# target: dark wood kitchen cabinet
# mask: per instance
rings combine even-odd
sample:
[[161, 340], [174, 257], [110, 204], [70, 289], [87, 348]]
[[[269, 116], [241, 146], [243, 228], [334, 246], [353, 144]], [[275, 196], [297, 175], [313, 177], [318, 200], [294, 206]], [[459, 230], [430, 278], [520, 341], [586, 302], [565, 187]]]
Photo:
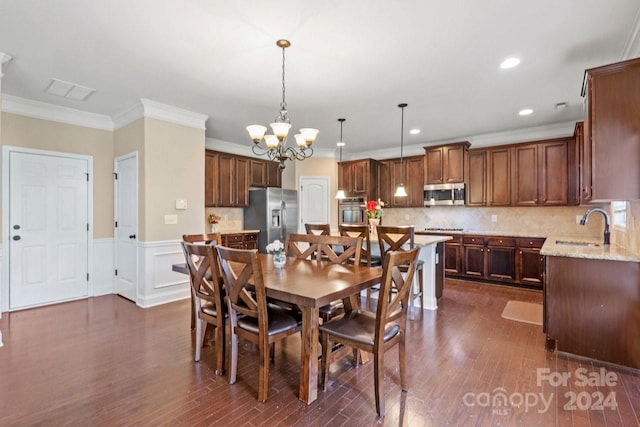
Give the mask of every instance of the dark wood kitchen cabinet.
[[468, 206], [509, 206], [511, 203], [511, 183], [510, 160], [511, 155], [510, 147], [494, 147], [496, 148], [469, 150], [467, 163], [468, 167], [466, 172], [467, 180], [466, 194]]
[[485, 254], [486, 264], [486, 278], [501, 281], [514, 281], [516, 277], [516, 248], [515, 239], [503, 237], [491, 237], [486, 239], [486, 250]]
[[483, 278], [486, 276], [485, 271], [485, 242], [484, 237], [478, 236], [469, 236], [465, 235], [463, 238], [463, 270], [465, 275], [468, 276], [478, 278]]
[[278, 162], [256, 159], [249, 159], [250, 167], [250, 187], [281, 187], [281, 174]]
[[465, 183], [465, 178], [464, 174], [465, 168], [465, 160], [470, 143], [465, 141], [445, 145], [430, 147], [424, 147], [425, 151], [424, 161], [425, 177], [425, 184]]
[[545, 239], [537, 238], [517, 238], [516, 270], [516, 281], [521, 284], [531, 285], [532, 286], [542, 288], [543, 284], [543, 258], [540, 254], [540, 250], [544, 243]]
[[209, 207], [244, 207], [248, 206], [248, 198], [250, 158], [235, 155], [221, 152], [206, 150], [205, 155], [205, 204]]
[[570, 179], [570, 175], [575, 172], [575, 157], [569, 156], [575, 146], [575, 140], [571, 138], [560, 138], [538, 142], [513, 145], [511, 154], [512, 176], [512, 206], [558, 206], [577, 203], [576, 195], [570, 195], [570, 190], [575, 188], [574, 181]]
[[226, 247], [234, 248], [239, 249], [257, 249], [258, 236], [258, 232], [246, 232], [244, 233], [225, 233], [221, 234], [222, 243], [221, 244]]
[[[400, 158], [382, 160], [378, 162], [378, 180], [379, 198], [389, 207], [420, 207], [424, 206], [423, 185], [424, 175], [423, 162], [423, 156], [411, 156], [403, 158], [401, 167]], [[408, 196], [406, 197], [394, 197], [395, 190], [402, 181]]]
[[640, 200], [640, 129], [638, 125], [640, 114], [640, 58], [629, 60], [586, 70], [584, 78], [582, 93], [586, 103], [586, 115], [584, 123], [584, 144], [581, 195], [583, 201], [592, 202], [600, 202], [614, 200]]
[[445, 274], [454, 276], [458, 276], [462, 275], [462, 257], [463, 239], [462, 235], [453, 235], [452, 240], [445, 242], [444, 269]]
[[371, 159], [363, 159], [339, 163], [339, 172], [338, 176], [339, 186], [344, 190], [347, 197], [361, 197], [367, 200], [375, 200], [379, 197], [377, 184], [378, 180], [378, 161]]

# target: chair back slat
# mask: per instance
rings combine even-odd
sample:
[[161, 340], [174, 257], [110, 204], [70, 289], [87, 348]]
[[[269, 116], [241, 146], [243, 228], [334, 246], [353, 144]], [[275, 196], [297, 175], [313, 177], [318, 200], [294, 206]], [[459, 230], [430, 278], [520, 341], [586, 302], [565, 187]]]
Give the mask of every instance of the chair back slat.
[[327, 235], [327, 236], [331, 234], [330, 229], [330, 224], [315, 224], [305, 223], [305, 229], [307, 234], [323, 235]]
[[361, 263], [366, 265], [370, 267], [372, 263], [371, 250], [371, 245], [370, 234], [368, 225], [350, 224], [339, 224], [339, 229], [340, 235], [350, 237], [362, 237]]
[[190, 243], [194, 243], [199, 242], [207, 244], [211, 244], [218, 245], [221, 243], [221, 233], [209, 233], [207, 234], [191, 234], [182, 236], [183, 241]]
[[223, 279], [226, 289], [229, 312], [231, 322], [234, 327], [237, 322], [236, 312], [258, 319], [259, 328], [263, 331], [267, 332], [267, 317], [266, 294], [260, 260], [257, 250], [250, 250], [236, 249], [218, 246], [217, 250]]
[[206, 300], [214, 303], [218, 313], [224, 313], [222, 281], [219, 272], [219, 268], [215, 246], [182, 242], [182, 246], [190, 277], [190, 281], [193, 295], [197, 297], [193, 300], [199, 311], [200, 305], [200, 300]]
[[377, 226], [376, 228], [381, 255], [384, 260], [386, 252], [395, 251], [400, 251], [407, 249], [403, 246], [407, 245], [409, 249], [415, 248], [414, 240], [415, 234], [413, 226]]
[[[344, 263], [352, 259], [357, 263], [361, 263], [362, 237], [353, 237], [307, 234], [292, 234], [287, 235], [285, 242], [285, 254], [301, 259], [312, 259], [329, 261], [333, 263]], [[335, 247], [341, 247], [343, 252], [337, 253]]]
[[378, 303], [376, 311], [376, 337], [375, 342], [383, 346], [384, 340], [385, 326], [391, 322], [395, 322], [400, 328], [403, 334], [406, 327], [406, 319], [409, 295], [420, 248], [416, 247], [407, 251], [391, 251], [386, 254], [383, 264], [383, 271], [380, 291]]

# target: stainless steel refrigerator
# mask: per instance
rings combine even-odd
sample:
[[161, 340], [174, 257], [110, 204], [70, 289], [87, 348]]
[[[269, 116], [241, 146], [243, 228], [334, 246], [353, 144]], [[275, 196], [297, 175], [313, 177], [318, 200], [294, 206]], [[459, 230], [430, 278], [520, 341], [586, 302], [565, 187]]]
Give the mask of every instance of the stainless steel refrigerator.
[[296, 233], [298, 230], [297, 224], [298, 220], [298, 199], [296, 190], [289, 190], [277, 188], [268, 188], [264, 189], [253, 189], [249, 191], [249, 206], [244, 209], [244, 229], [255, 229], [260, 231], [258, 238], [258, 250], [263, 253], [266, 252], [266, 245], [277, 239], [284, 243], [287, 233]]

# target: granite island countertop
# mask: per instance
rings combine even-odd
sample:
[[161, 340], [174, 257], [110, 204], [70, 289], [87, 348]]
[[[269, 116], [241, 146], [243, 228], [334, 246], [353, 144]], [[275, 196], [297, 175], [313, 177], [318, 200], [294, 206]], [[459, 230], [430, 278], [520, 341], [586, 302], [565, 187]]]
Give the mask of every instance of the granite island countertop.
[[[559, 236], [549, 236], [540, 251], [540, 255], [551, 256], [606, 260], [636, 262], [640, 262], [640, 254], [632, 252], [623, 247], [616, 245], [603, 245], [603, 239]], [[579, 244], [564, 244], [559, 242], [589, 243], [589, 245]]]

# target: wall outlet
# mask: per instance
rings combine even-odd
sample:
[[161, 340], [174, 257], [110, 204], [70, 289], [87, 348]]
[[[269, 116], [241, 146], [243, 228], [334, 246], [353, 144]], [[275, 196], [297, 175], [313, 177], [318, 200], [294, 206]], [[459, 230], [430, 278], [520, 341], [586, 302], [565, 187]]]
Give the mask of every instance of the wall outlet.
[[228, 215], [226, 214], [224, 215], [223, 216], [223, 220], [226, 220], [224, 221], [228, 220]]
[[497, 222], [497, 215], [491, 215], [491, 222], [495, 222], [493, 223]]
[[580, 224], [581, 220], [582, 220], [582, 216], [580, 215], [576, 215], [576, 223], [579, 224]]
[[175, 209], [178, 210], [186, 210], [187, 208], [187, 200], [185, 199], [176, 199], [175, 202]]
[[177, 215], [173, 214], [168, 214], [164, 216], [164, 221], [165, 225], [173, 225], [178, 224], [178, 219]]
[[410, 215], [409, 214], [405, 214], [405, 218], [403, 218], [407, 221], [411, 220], [410, 219]]

